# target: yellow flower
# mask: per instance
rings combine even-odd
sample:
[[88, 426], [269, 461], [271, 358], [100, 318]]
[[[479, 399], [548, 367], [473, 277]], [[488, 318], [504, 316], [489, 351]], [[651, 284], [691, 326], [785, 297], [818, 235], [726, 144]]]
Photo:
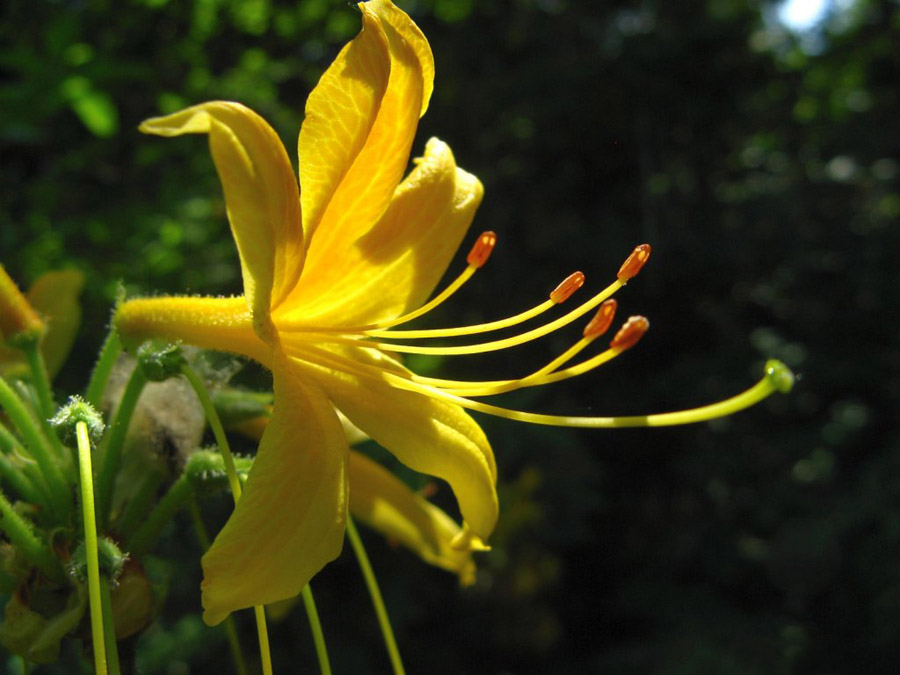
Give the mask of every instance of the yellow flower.
[[[79, 299], [84, 283], [84, 276], [79, 270], [71, 269], [47, 272], [36, 279], [23, 297], [0, 265], [0, 298], [8, 298], [8, 301], [0, 299], [0, 316], [9, 320], [0, 319], [0, 337], [14, 337], [15, 329], [6, 327], [12, 323], [17, 313], [9, 308], [18, 307], [33, 332], [41, 337], [40, 347], [50, 379], [59, 371], [70, 351], [80, 325], [82, 313]], [[0, 345], [0, 374], [7, 376], [22, 376], [28, 369], [21, 351]]]
[[[465, 409], [543, 424], [590, 427], [685, 423], [727, 414], [764, 397], [789, 377], [773, 365], [770, 376], [741, 397], [693, 411], [627, 418], [550, 416], [507, 410], [472, 399], [562, 380], [590, 371], [633, 345], [649, 327], [644, 317], [632, 317], [614, 337], [609, 349], [570, 367], [565, 365], [609, 327], [616, 305], [606, 299], [635, 275], [650, 255], [649, 245], [638, 247], [609, 286], [572, 311], [544, 325], [506, 339], [447, 347], [407, 344], [403, 341], [471, 335], [512, 327], [555, 307], [578, 289], [585, 277], [575, 272], [536, 307], [509, 318], [475, 326], [427, 330], [399, 330], [395, 327], [423, 315], [452, 295], [483, 264], [497, 240], [491, 232], [479, 236], [463, 273], [432, 300], [425, 303], [461, 242], [483, 194], [479, 180], [457, 167], [447, 144], [431, 138], [412, 172], [402, 180], [418, 120], [426, 108], [432, 90], [433, 64], [430, 47], [417, 26], [388, 0], [361, 3], [363, 30], [340, 53], [309, 97], [298, 143], [300, 191], [287, 154], [269, 124], [238, 103], [210, 102], [143, 123], [141, 130], [158, 135], [205, 134], [224, 190], [228, 216], [241, 261], [245, 295], [235, 298], [158, 298], [129, 300], [120, 306], [114, 323], [127, 344], [160, 337], [245, 354], [273, 372], [274, 408], [240, 502], [202, 561], [204, 620], [216, 624], [236, 609], [273, 602], [297, 594], [312, 576], [341, 551], [351, 472], [361, 495], [383, 487], [371, 466], [354, 474], [337, 409], [410, 468], [448, 481], [456, 496], [464, 524], [451, 545], [459, 551], [483, 549], [497, 519], [496, 467], [489, 441]], [[507, 348], [545, 335], [597, 309], [578, 343], [547, 365], [519, 380], [469, 382], [422, 377], [405, 368], [394, 355], [399, 353], [472, 354]], [[412, 529], [428, 525], [409, 521]]]

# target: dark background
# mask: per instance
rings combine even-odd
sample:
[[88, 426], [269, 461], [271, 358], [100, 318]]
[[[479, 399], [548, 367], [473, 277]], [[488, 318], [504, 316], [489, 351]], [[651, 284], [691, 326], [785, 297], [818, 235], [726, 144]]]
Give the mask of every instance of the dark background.
[[[481, 418], [499, 459], [502, 517], [474, 588], [460, 591], [453, 578], [370, 536], [366, 538], [410, 673], [893, 673], [900, 662], [900, 359], [897, 303], [900, 128], [900, 5], [889, 0], [834, 1], [822, 22], [795, 33], [778, 21], [775, 2], [596, 2], [568, 0], [402, 1], [431, 41], [437, 68], [435, 93], [413, 152], [433, 134], [450, 143], [461, 166], [481, 177], [487, 193], [472, 230], [494, 229], [501, 241], [489, 265], [429, 325], [455, 325], [515, 313], [537, 302], [568, 272], [581, 268], [594, 289], [606, 284], [635, 243], [653, 244], [652, 262], [619, 296], [620, 313], [648, 315], [653, 328], [638, 347], [599, 372], [550, 388], [509, 396], [503, 403], [528, 410], [583, 415], [661, 412], [710, 402], [737, 393], [759, 378], [765, 358], [781, 358], [801, 376], [795, 391], [728, 420], [687, 428], [575, 432]], [[241, 279], [214, 169], [202, 138], [167, 140], [139, 135], [135, 127], [147, 117], [213, 98], [237, 99], [266, 116], [293, 155], [306, 95], [342, 44], [359, 29], [358, 11], [345, 2], [13, 0], [0, 9], [0, 259], [24, 286], [44, 271], [73, 264], [86, 272], [85, 324], [74, 355], [56, 383], [62, 393], [80, 390], [102, 339], [119, 282], [130, 292], [239, 293]], [[230, 672], [223, 634], [199, 622], [199, 551], [174, 535], [162, 549], [172, 570], [166, 610], [132, 648], [143, 673]], [[388, 664], [356, 563], [348, 552], [313, 581], [336, 673], [388, 673]], [[576, 329], [499, 355], [416, 364], [447, 377], [505, 377], [532, 371], [578, 337]], [[315, 662], [304, 614], [297, 610], [272, 630], [277, 672], [313, 672]], [[254, 644], [251, 617], [239, 617], [248, 653]], [[451, 508], [449, 489], [442, 487], [436, 500]]]

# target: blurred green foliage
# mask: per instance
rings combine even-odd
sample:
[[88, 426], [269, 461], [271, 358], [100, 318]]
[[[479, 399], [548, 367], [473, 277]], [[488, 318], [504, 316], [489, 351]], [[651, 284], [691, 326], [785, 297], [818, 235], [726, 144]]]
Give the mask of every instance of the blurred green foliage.
[[[640, 346], [602, 372], [547, 391], [510, 394], [509, 405], [544, 411], [590, 414], [649, 412], [688, 407], [735, 393], [757, 376], [766, 357], [782, 358], [803, 377], [792, 395], [731, 419], [696, 428], [577, 433], [485, 420], [500, 463], [503, 518], [474, 590], [459, 592], [453, 579], [367, 537], [409, 669], [441, 673], [546, 672], [693, 673], [894, 672], [900, 653], [900, 326], [898, 318], [900, 178], [900, 6], [888, 0], [835, 3], [823, 23], [795, 35], [776, 22], [776, 4], [759, 0], [692, 0], [680, 3], [554, 0], [419, 0], [402, 3], [429, 36], [438, 63], [435, 94], [415, 149], [432, 133], [451, 143], [460, 165], [480, 176], [488, 191], [474, 228], [497, 230], [501, 243], [490, 264], [434, 321], [444, 326], [488, 319], [529, 306], [572, 269], [582, 269], [595, 287], [611, 276], [632, 245], [648, 240], [655, 249], [650, 265], [620, 296], [620, 312], [647, 314], [654, 328]], [[247, 0], [9, 1], [0, 10], [0, 258], [24, 285], [46, 270], [74, 264], [87, 272], [85, 328], [60, 384], [71, 391], [83, 382], [103, 335], [119, 282], [130, 292], [239, 293], [240, 277], [217, 180], [203, 140], [144, 138], [135, 130], [141, 119], [211, 98], [237, 99], [265, 115], [292, 149], [306, 96], [324, 67], [358, 26], [358, 13], [344, 2]], [[159, 622], [131, 646], [144, 673], [220, 672], [225, 638], [198, 622], [199, 551], [172, 538], [170, 599]], [[355, 562], [345, 555], [316, 578], [315, 588], [337, 672], [384, 672], [387, 666]], [[576, 339], [570, 333], [518, 349], [513, 358], [431, 363], [440, 373], [483, 378], [528, 372]], [[314, 664], [304, 618], [296, 612], [273, 629], [277, 665]]]

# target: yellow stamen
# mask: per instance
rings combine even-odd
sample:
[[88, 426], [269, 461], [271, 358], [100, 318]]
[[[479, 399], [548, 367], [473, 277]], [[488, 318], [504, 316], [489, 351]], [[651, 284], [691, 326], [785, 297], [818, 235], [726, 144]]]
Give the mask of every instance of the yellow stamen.
[[487, 231], [482, 233], [470, 251], [467, 257], [467, 261], [468, 265], [478, 268], [482, 267], [487, 261], [497, 243], [497, 234], [491, 231]]
[[571, 274], [556, 287], [550, 294], [549, 299], [523, 312], [507, 318], [484, 323], [452, 328], [412, 330], [379, 330], [363, 331], [367, 337], [379, 337], [397, 339], [415, 339], [445, 337], [454, 337], [484, 333], [508, 328], [525, 322], [536, 317], [555, 306], [562, 303], [584, 284], [584, 275], [580, 271]]
[[[672, 426], [705, 421], [729, 415], [756, 404], [776, 391], [787, 393], [793, 386], [794, 376], [784, 364], [774, 360], [767, 362], [764, 377], [755, 385], [741, 394], [717, 403], [688, 410], [640, 416], [590, 417], [550, 415], [514, 410], [475, 401], [439, 388], [420, 384], [403, 375], [381, 368], [369, 366], [334, 355], [325, 355], [321, 350], [312, 348], [317, 353], [314, 363], [293, 357], [296, 363], [320, 375], [316, 366], [342, 371], [359, 378], [377, 382], [385, 382], [395, 387], [461, 406], [468, 409], [503, 418], [543, 425], [579, 428], [606, 428], [652, 426]], [[561, 371], [547, 375], [544, 383], [561, 380], [566, 371]], [[611, 357], [616, 355], [621, 350], [610, 349]]]
[[[599, 305], [622, 287], [625, 281], [617, 280], [595, 296], [575, 309], [553, 321], [531, 330], [509, 338], [470, 345], [434, 347], [407, 345], [399, 345], [383, 342], [369, 342], [368, 345], [390, 352], [442, 355], [457, 355], [483, 353], [513, 347], [547, 335], [579, 318]], [[360, 340], [327, 335], [319, 333], [319, 340], [341, 344], [358, 345]]]
[[313, 329], [318, 332], [357, 333], [355, 334], [373, 333], [406, 323], [431, 311], [444, 302], [454, 294], [474, 275], [475, 271], [485, 264], [496, 244], [497, 238], [496, 234], [492, 232], [484, 232], [479, 237], [467, 257], [468, 265], [458, 277], [446, 288], [431, 300], [417, 309], [394, 319], [374, 323], [360, 326], [315, 327], [288, 321], [279, 322], [279, 330], [283, 332], [302, 332]]
[[643, 267], [649, 258], [651, 252], [651, 248], [649, 244], [643, 244], [636, 247], [631, 254], [622, 265], [617, 275], [618, 279], [626, 282], [636, 276]]
[[584, 284], [585, 276], [582, 272], [576, 271], [563, 280], [550, 294], [550, 300], [556, 304], [560, 304], [565, 301]]
[[610, 344], [611, 348], [623, 351], [631, 348], [642, 338], [649, 328], [649, 322], [644, 316], [631, 316], [616, 334]]

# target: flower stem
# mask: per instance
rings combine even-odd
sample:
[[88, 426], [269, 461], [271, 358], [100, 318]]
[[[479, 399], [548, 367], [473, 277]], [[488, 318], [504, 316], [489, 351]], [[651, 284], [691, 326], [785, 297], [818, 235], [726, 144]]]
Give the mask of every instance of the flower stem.
[[50, 419], [55, 413], [55, 407], [48, 374], [45, 363], [40, 351], [40, 340], [26, 340], [21, 347], [32, 375], [32, 382], [37, 392], [42, 419]]
[[97, 488], [97, 510], [100, 522], [104, 528], [107, 524], [109, 519], [114, 482], [120, 466], [124, 442], [130, 422], [140, 396], [147, 381], [140, 367], [135, 367], [126, 386], [114, 418], [110, 426], [102, 456]]
[[120, 665], [117, 651], [117, 647], [114, 616], [112, 609], [110, 582], [106, 577], [102, 577], [100, 586], [104, 628], [105, 635], [109, 637], [106, 641], [106, 656], [109, 669], [109, 675], [121, 675]]
[[234, 462], [221, 420], [205, 386], [198, 374], [187, 364], [183, 364], [181, 371], [188, 380], [197, 395], [212, 430], [224, 462], [227, 476], [235, 504], [240, 500], [242, 492], [241, 484], [235, 467]]
[[101, 596], [96, 515], [95, 516], [91, 455], [91, 449], [87, 426], [82, 420], [76, 423], [76, 433], [80, 472], [86, 560], [87, 569], [92, 638], [95, 663], [95, 672], [99, 675], [107, 675], [106, 649], [104, 635], [103, 609]]
[[154, 468], [149, 468], [141, 482], [125, 506], [123, 513], [117, 520], [115, 526], [115, 532], [126, 533], [135, 531], [152, 503], [163, 480], [161, 472]]
[[0, 491], [0, 528], [20, 555], [31, 564], [38, 568], [49, 578], [58, 582], [64, 581], [65, 577], [58, 560], [49, 549], [34, 532], [29, 522], [14, 509], [4, 494]]
[[[247, 670], [243, 653], [241, 648], [233, 615], [229, 615], [224, 622], [224, 627], [231, 651], [237, 675], [247, 675]], [[191, 499], [188, 505], [189, 510], [198, 540], [203, 550], [208, 550], [211, 545], [211, 541], [195, 498]]]
[[[181, 370], [192, 386], [200, 401], [212, 430], [224, 462], [227, 476], [235, 505], [239, 502], [242, 492], [241, 485], [223, 426], [210, 396], [204, 384], [198, 374], [188, 364], [183, 364]], [[254, 606], [254, 612], [256, 621], [263, 675], [272, 675], [273, 671], [268, 636], [265, 612], [263, 606]]]
[[134, 557], [139, 558], [143, 555], [152, 547], [163, 528], [174, 516], [180, 508], [186, 504], [193, 494], [193, 488], [186, 476], [182, 475], [170, 487], [168, 491], [142, 523], [127, 540], [126, 548], [131, 552]]
[[331, 669], [327, 649], [321, 624], [311, 589], [308, 583], [302, 590], [301, 595], [310, 625], [313, 637], [321, 675], [331, 675]]
[[356, 556], [372, 601], [390, 660], [395, 675], [403, 675], [405, 672], [392, 628], [378, 584], [363, 544], [352, 518], [348, 512], [346, 529], [348, 538]]
[[100, 409], [104, 392], [111, 372], [122, 350], [121, 341], [116, 331], [112, 330], [107, 336], [92, 372], [86, 393], [86, 400], [95, 408]]
[[29, 451], [37, 463], [48, 489], [52, 509], [62, 522], [65, 522], [71, 508], [70, 496], [71, 492], [53, 456], [52, 448], [36, 422], [32, 417], [23, 403], [4, 379], [0, 376], [0, 405], [6, 412], [9, 418], [22, 434]]

